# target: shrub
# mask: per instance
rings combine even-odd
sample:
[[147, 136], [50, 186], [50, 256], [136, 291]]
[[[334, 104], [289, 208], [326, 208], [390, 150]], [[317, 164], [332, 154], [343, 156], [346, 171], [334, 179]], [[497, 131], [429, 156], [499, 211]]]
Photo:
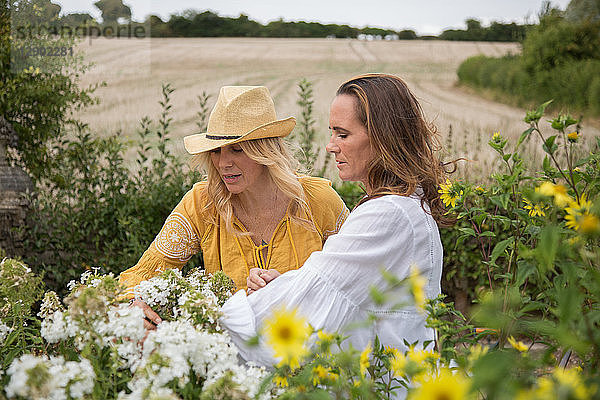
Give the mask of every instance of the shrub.
[[499, 58], [477, 56], [466, 59], [458, 68], [457, 73], [460, 82], [477, 88], [491, 89], [507, 101], [515, 101], [519, 104], [528, 106], [554, 98], [553, 108], [600, 115], [596, 103], [594, 80], [600, 78], [600, 21], [595, 22], [587, 21], [575, 24], [566, 21], [555, 13], [548, 13], [528, 35], [523, 44], [523, 51], [521, 56], [510, 55]]
[[11, 36], [11, 23], [16, 25], [14, 29], [33, 25], [33, 28], [50, 24], [56, 19], [58, 12], [50, 18], [43, 17], [41, 11], [48, 6], [56, 6], [39, 1], [22, 0], [20, 1], [0, 1], [0, 80], [2, 84], [0, 91], [0, 113], [14, 128], [18, 135], [17, 149], [20, 153], [21, 162], [36, 182], [43, 177], [55, 160], [50, 155], [50, 141], [60, 139], [64, 133], [64, 126], [68, 119], [70, 110], [95, 103], [92, 95], [97, 85], [81, 89], [78, 82], [80, 75], [89, 67], [77, 57], [29, 57], [22, 60], [17, 57], [20, 46], [69, 47], [75, 45], [71, 40], [51, 38], [49, 35], [22, 39]]
[[[30, 250], [25, 259], [36, 272], [46, 271], [46, 284], [52, 289], [62, 294], [67, 283], [81, 274], [80, 266], [99, 267], [105, 272], [118, 273], [135, 264], [143, 252], [147, 248], [173, 208], [185, 193], [200, 176], [196, 173], [187, 170], [184, 164], [173, 156], [168, 149], [170, 97], [173, 90], [168, 84], [163, 86], [162, 96], [163, 113], [156, 124], [146, 117], [140, 122], [139, 139], [135, 167], [127, 167], [123, 157], [126, 147], [120, 140], [118, 134], [107, 138], [95, 138], [85, 124], [74, 123], [74, 137], [63, 140], [52, 149], [52, 156], [61, 162], [51, 170], [50, 177], [42, 181], [44, 188], [33, 201], [32, 210], [26, 234], [26, 244]], [[197, 257], [191, 264], [198, 263]]]

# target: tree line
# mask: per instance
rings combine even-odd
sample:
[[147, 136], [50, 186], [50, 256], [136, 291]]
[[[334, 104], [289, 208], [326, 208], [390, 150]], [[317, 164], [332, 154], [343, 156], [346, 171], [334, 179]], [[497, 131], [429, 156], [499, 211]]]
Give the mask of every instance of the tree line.
[[[186, 10], [182, 13], [172, 14], [166, 21], [156, 15], [149, 15], [143, 24], [131, 22], [131, 9], [123, 4], [122, 0], [101, 0], [93, 3], [102, 13], [102, 24], [87, 13], [78, 13], [68, 14], [56, 20], [58, 24], [67, 25], [73, 28], [80, 27], [96, 27], [109, 24], [113, 26], [120, 24], [142, 25], [149, 29], [151, 37], [274, 37], [321, 38], [325, 37], [346, 38], [356, 38], [366, 34], [376, 37], [407, 40], [416, 39], [431, 39], [477, 41], [523, 41], [529, 26], [512, 23], [493, 22], [488, 26], [483, 26], [478, 19], [466, 19], [467, 29], [447, 29], [438, 36], [419, 36], [413, 29], [397, 30], [372, 27], [359, 28], [344, 24], [324, 24], [317, 22], [275, 20], [264, 25], [241, 13], [238, 17], [225, 17], [211, 11]], [[50, 5], [50, 0], [44, 0]]]

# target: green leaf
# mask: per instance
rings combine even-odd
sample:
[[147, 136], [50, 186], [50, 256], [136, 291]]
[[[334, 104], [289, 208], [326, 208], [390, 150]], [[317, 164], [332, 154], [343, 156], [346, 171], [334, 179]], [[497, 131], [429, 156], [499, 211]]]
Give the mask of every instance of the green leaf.
[[553, 269], [559, 243], [560, 235], [559, 229], [555, 226], [550, 225], [542, 229], [538, 245], [536, 249], [536, 254], [539, 265], [542, 269], [542, 273]]
[[522, 133], [516, 145], [516, 149], [517, 148], [522, 144], [524, 140], [528, 138], [529, 135], [533, 132], [534, 128], [532, 127], [530, 127]]
[[565, 128], [571, 125], [578, 123], [579, 121], [573, 118], [569, 115], [567, 115], [564, 121]]
[[478, 236], [483, 237], [496, 237], [496, 234], [494, 232], [490, 231], [487, 231], [483, 232]]
[[517, 269], [515, 285], [519, 287], [524, 284], [525, 280], [531, 276], [534, 276], [537, 271], [537, 270], [534, 265], [524, 262], [525, 263], [520, 263], [520, 264]]
[[536, 112], [539, 113], [543, 114], [544, 113], [547, 106], [552, 103], [553, 99], [549, 100], [539, 106]]
[[557, 149], [558, 147], [555, 143], [556, 138], [556, 134], [552, 136], [548, 137], [542, 146], [545, 152], [549, 154], [553, 154]]
[[545, 156], [543, 162], [542, 167], [543, 165], [543, 170], [545, 171], [546, 175], [548, 175], [552, 172], [552, 168], [548, 156]]
[[469, 236], [476, 236], [475, 231], [471, 228], [458, 228], [459, 231]]
[[510, 238], [506, 239], [497, 243], [493, 250], [492, 251], [490, 261], [491, 263], [495, 263], [496, 260], [502, 255], [508, 247], [510, 245], [515, 242], [513, 237]]

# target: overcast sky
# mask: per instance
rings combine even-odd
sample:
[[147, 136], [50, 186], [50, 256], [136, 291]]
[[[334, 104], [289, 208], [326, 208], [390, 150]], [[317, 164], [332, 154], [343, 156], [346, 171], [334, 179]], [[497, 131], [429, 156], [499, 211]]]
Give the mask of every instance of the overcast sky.
[[[287, 21], [303, 20], [313, 22], [347, 24], [358, 27], [367, 26], [389, 28], [396, 30], [413, 29], [419, 34], [439, 34], [445, 29], [465, 27], [464, 22], [466, 18], [478, 18], [486, 24], [492, 21], [513, 22], [536, 21], [536, 16], [544, 0], [362, 0], [351, 2], [347, 0], [206, 0], [199, 1], [183, 0], [124, 0], [125, 4], [131, 7], [134, 20], [142, 21], [149, 14], [160, 15], [165, 21], [172, 13], [179, 13], [187, 9], [210, 10], [224, 16], [236, 17], [242, 12], [258, 22], [264, 23], [281, 18]], [[94, 1], [82, 0], [53, 0], [62, 6], [63, 13], [80, 12], [88, 12], [97, 18], [100, 14], [93, 5]], [[552, 0], [552, 4], [562, 9], [566, 7], [570, 0]]]

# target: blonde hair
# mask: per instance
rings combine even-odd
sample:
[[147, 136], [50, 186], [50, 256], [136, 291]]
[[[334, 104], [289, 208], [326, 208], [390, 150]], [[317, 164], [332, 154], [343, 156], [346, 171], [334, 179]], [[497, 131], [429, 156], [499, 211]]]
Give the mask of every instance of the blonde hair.
[[[297, 168], [297, 162], [290, 152], [283, 138], [275, 137], [244, 141], [237, 143], [248, 157], [259, 164], [267, 167], [268, 174], [278, 189], [291, 199], [289, 210], [289, 216], [292, 221], [299, 224], [312, 231], [316, 230], [310, 209], [305, 196], [304, 190], [295, 172]], [[233, 226], [232, 221], [233, 214], [232, 195], [227, 189], [218, 171], [211, 161], [210, 152], [204, 152], [193, 157], [192, 165], [206, 170], [207, 176], [206, 194], [207, 200], [202, 211], [206, 213], [208, 222], [217, 225], [219, 216], [224, 220], [228, 230], [238, 235], [245, 234]]]

